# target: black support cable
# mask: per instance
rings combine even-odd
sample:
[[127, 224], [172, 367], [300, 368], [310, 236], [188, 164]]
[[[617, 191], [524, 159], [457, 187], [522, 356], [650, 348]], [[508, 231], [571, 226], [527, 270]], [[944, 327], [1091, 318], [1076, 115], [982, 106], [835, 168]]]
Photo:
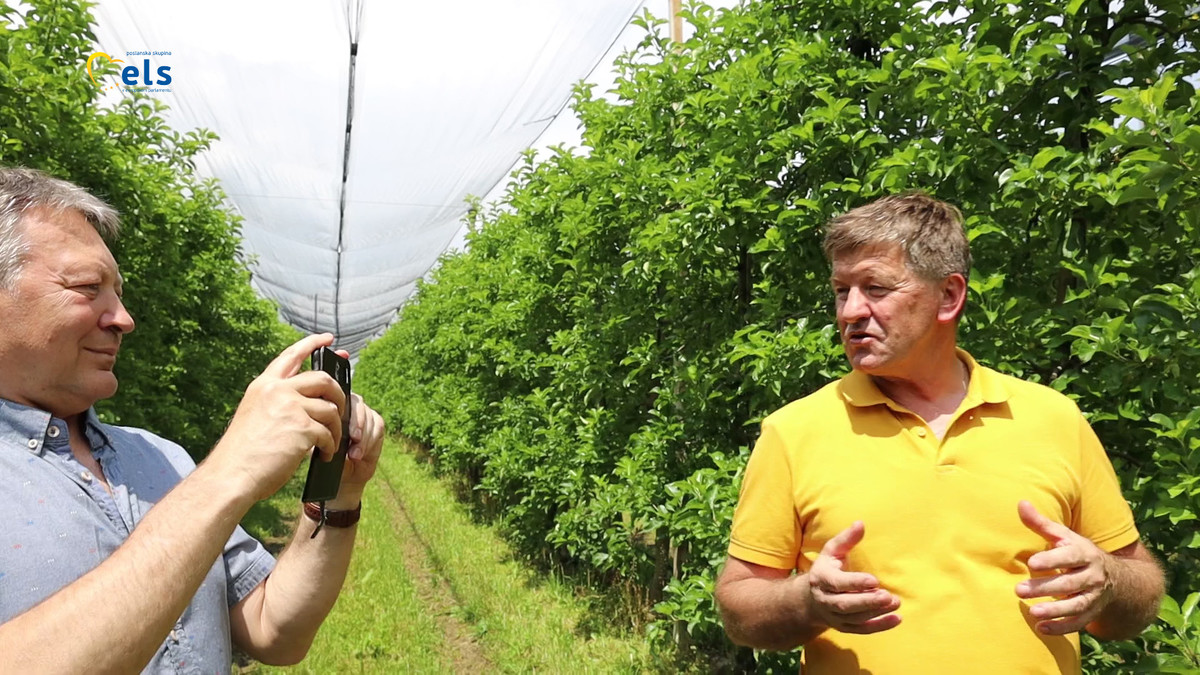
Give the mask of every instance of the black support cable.
[[347, 0], [346, 7], [347, 25], [350, 51], [348, 81], [348, 86], [342, 177], [339, 202], [339, 218], [333, 305], [334, 333], [335, 337], [340, 338], [340, 289], [342, 276], [343, 242], [345, 230], [345, 214], [354, 107], [356, 66], [362, 13], [362, 0]]

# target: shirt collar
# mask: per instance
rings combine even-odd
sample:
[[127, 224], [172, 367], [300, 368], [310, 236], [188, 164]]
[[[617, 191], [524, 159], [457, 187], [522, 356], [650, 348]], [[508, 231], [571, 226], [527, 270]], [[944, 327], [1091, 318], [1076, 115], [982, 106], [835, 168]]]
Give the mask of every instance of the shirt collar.
[[94, 449], [98, 449], [106, 445], [113, 447], [111, 440], [104, 428], [104, 424], [99, 419], [94, 407], [90, 407], [85, 414], [85, 432], [91, 445]]
[[[44, 438], [54, 417], [49, 412], [0, 398], [0, 439], [14, 440], [18, 443], [25, 444], [32, 438], [40, 443]], [[97, 450], [106, 445], [112, 445], [93, 407], [91, 407], [84, 413], [85, 433], [92, 448]]]
[[[960, 348], [956, 348], [956, 357], [967, 365], [970, 375], [970, 379], [966, 396], [959, 409], [969, 409], [985, 403], [993, 404], [1005, 402], [1010, 395], [999, 374], [978, 364], [969, 353]], [[844, 400], [855, 407], [867, 407], [877, 405], [885, 405], [898, 411], [904, 408], [886, 396], [876, 385], [870, 376], [857, 370], [853, 370], [839, 382], [838, 389]]]

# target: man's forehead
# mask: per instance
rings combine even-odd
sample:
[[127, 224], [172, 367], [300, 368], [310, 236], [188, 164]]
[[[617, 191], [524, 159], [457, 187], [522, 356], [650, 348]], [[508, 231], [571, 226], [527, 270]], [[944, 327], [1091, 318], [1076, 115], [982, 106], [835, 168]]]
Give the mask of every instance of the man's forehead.
[[56, 212], [43, 208], [30, 210], [22, 220], [22, 236], [28, 246], [25, 258], [27, 262], [41, 262], [64, 273], [94, 272], [99, 267], [106, 273], [119, 277], [116, 260], [100, 235], [81, 213], [72, 209]]
[[886, 269], [904, 269], [907, 263], [907, 256], [899, 243], [883, 243], [863, 247], [835, 256], [832, 262], [832, 276], [836, 277], [839, 274], [848, 274], [863, 271], [876, 271]]
[[83, 213], [73, 208], [58, 209], [42, 206], [38, 206], [25, 211], [19, 222], [26, 240], [43, 239], [82, 239], [90, 242], [94, 240], [104, 244], [104, 239]]
[[62, 271], [64, 275], [99, 274], [106, 278], [112, 277], [117, 284], [122, 284], [124, 280], [115, 261], [111, 257], [106, 260], [99, 258], [86, 258], [70, 257], [63, 262]]

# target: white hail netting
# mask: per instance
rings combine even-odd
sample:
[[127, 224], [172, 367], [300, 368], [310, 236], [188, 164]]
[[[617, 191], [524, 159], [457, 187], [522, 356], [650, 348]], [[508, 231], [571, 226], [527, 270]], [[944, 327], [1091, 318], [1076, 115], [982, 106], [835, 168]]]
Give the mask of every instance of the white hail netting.
[[[475, 0], [412, 2], [375, 0], [203, 1], [102, 0], [95, 9], [97, 49], [139, 70], [133, 81], [167, 89], [152, 94], [171, 107], [165, 118], [174, 129], [208, 128], [222, 138], [196, 161], [200, 174], [217, 178], [244, 221], [242, 234], [258, 292], [278, 303], [284, 319], [304, 331], [336, 333], [338, 346], [357, 354], [370, 338], [382, 333], [414, 287], [460, 230], [466, 195], [486, 195], [569, 99], [572, 84], [588, 75], [641, 4], [641, 0]], [[343, 211], [343, 159], [345, 154], [352, 37], [358, 40]], [[170, 83], [160, 84], [159, 68], [169, 66]]]

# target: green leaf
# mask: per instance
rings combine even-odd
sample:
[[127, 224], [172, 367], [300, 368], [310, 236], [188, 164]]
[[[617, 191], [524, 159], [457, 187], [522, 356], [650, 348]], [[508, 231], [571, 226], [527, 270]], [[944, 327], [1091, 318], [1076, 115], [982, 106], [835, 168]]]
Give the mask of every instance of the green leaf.
[[1157, 192], [1148, 186], [1141, 184], [1134, 184], [1122, 190], [1116, 202], [1117, 206], [1136, 201], [1145, 200], [1156, 200], [1158, 196]]
[[1041, 149], [1030, 162], [1030, 167], [1034, 170], [1042, 170], [1053, 160], [1062, 158], [1068, 154], [1067, 150], [1061, 146], [1054, 146]]
[[1198, 625], [1196, 619], [1200, 619], [1200, 615], [1197, 615], [1195, 610], [1200, 602], [1200, 592], [1194, 592], [1189, 595], [1181, 607], [1181, 614], [1184, 621], [1194, 626]]
[[1147, 418], [1152, 422], [1168, 430], [1174, 430], [1176, 427], [1176, 423], [1174, 419], [1162, 413], [1156, 413]]
[[1183, 632], [1185, 623], [1178, 603], [1168, 595], [1163, 597], [1160, 607], [1158, 617], [1168, 625], [1179, 632]]

